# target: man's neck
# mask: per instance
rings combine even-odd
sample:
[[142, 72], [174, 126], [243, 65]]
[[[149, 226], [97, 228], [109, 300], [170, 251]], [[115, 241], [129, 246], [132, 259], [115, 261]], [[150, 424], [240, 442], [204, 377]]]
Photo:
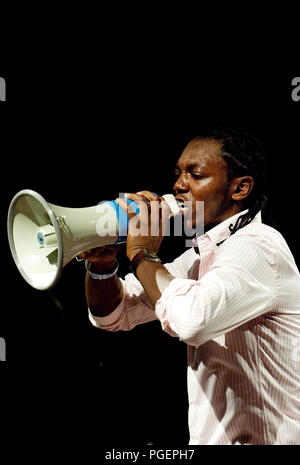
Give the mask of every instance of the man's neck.
[[237, 205], [233, 205], [230, 209], [228, 209], [219, 216], [217, 217], [215, 221], [212, 222], [205, 225], [204, 227], [204, 231], [205, 233], [219, 224], [223, 222], [229, 218], [236, 215], [237, 214], [243, 210], [243, 208]]

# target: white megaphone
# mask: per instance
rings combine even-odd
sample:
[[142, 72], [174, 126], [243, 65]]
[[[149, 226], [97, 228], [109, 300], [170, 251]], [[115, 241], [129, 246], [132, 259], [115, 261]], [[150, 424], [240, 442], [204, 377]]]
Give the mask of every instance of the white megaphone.
[[[95, 206], [84, 208], [68, 208], [47, 203], [45, 199], [37, 192], [26, 189], [17, 193], [11, 202], [8, 214], [8, 235], [11, 252], [17, 267], [24, 279], [34, 288], [40, 290], [45, 290], [54, 286], [57, 282], [65, 265], [78, 255], [86, 250], [105, 245], [126, 242], [128, 227], [128, 216], [115, 201], [105, 201]], [[180, 210], [173, 194], [166, 194], [162, 196], [170, 206], [171, 216], [177, 215]], [[138, 208], [136, 203], [128, 200], [133, 208]]]

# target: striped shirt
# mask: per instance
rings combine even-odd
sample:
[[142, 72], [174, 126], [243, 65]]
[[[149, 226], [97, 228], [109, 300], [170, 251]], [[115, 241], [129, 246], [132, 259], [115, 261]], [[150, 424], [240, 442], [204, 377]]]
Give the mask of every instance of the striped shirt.
[[[172, 262], [164, 265], [174, 277], [153, 308], [142, 286], [131, 272], [122, 281], [124, 292], [123, 300], [111, 314], [105, 317], [94, 317], [89, 310], [89, 317], [93, 325], [110, 331], [129, 330], [140, 324], [159, 319], [163, 330], [185, 342], [187, 346], [190, 444], [222, 445], [245, 444], [262, 445], [285, 444], [300, 444], [300, 275], [288, 245], [278, 231], [262, 223], [259, 212], [252, 222], [230, 236], [229, 225], [234, 223], [242, 212], [221, 223], [203, 235], [194, 239], [194, 244], [199, 253], [192, 247]], [[225, 239], [221, 245], [216, 245]]]

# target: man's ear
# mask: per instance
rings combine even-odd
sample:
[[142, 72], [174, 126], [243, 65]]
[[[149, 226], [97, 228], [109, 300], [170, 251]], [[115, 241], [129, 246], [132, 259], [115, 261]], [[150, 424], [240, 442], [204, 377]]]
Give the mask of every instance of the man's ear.
[[242, 201], [246, 199], [250, 194], [252, 190], [254, 183], [254, 179], [250, 176], [242, 176], [244, 177], [239, 177], [234, 179], [233, 182], [233, 186], [232, 184], [233, 190], [232, 199], [235, 201]]

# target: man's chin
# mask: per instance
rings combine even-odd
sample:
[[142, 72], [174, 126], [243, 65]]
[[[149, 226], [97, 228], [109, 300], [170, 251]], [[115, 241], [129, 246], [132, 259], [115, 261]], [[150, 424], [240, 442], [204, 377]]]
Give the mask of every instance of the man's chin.
[[191, 237], [198, 236], [202, 235], [204, 232], [204, 225], [202, 221], [201, 223], [194, 221], [190, 220], [186, 220], [184, 224], [184, 230], [185, 236]]

